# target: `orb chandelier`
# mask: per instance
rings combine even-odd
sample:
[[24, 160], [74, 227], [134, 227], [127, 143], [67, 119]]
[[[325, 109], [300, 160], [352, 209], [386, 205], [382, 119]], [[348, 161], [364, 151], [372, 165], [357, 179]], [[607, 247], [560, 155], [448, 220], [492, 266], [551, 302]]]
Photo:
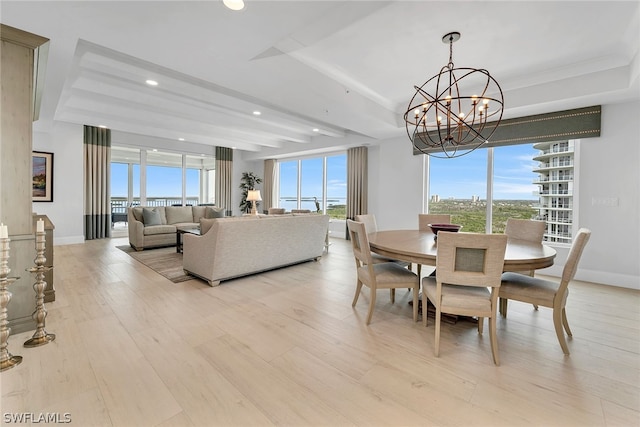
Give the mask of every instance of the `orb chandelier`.
[[421, 87], [415, 86], [416, 92], [410, 101], [404, 116], [408, 136], [411, 140], [415, 149], [430, 156], [444, 158], [452, 158], [464, 155], [487, 143], [495, 131], [502, 117], [504, 101], [501, 87], [486, 69], [454, 68], [452, 44], [461, 37], [460, 32], [451, 32], [442, 37], [442, 41], [449, 44], [450, 55], [448, 64], [441, 69], [439, 73], [428, 80]]

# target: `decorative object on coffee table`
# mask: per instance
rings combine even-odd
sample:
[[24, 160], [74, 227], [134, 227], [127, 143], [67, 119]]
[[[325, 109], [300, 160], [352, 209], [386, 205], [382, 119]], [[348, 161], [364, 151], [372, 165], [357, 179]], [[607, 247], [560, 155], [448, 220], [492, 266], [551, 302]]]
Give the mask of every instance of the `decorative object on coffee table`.
[[55, 340], [55, 334], [47, 333], [45, 329], [45, 321], [47, 313], [44, 304], [44, 291], [47, 284], [45, 280], [45, 273], [53, 268], [52, 266], [45, 266], [46, 259], [45, 254], [45, 238], [44, 223], [42, 219], [38, 219], [37, 224], [35, 245], [36, 251], [35, 266], [26, 270], [36, 274], [36, 281], [33, 287], [36, 293], [36, 307], [32, 316], [36, 323], [36, 330], [31, 338], [24, 343], [24, 347], [34, 347], [43, 345]]
[[20, 278], [18, 277], [7, 277], [10, 272], [8, 265], [9, 251], [9, 242], [7, 226], [0, 223], [0, 371], [4, 371], [22, 363], [22, 356], [14, 356], [8, 350], [8, 340], [10, 333], [10, 328], [8, 327], [7, 312], [7, 307], [13, 295], [7, 290], [7, 286]]

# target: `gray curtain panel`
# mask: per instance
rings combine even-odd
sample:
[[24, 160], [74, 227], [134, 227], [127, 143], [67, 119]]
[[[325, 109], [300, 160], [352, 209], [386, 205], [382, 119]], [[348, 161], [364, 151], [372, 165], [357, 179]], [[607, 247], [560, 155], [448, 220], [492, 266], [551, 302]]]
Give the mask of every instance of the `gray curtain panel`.
[[[356, 147], [348, 149], [347, 154], [347, 206], [346, 213], [347, 219], [355, 220], [355, 215], [367, 214], [368, 196], [368, 151], [367, 147]], [[349, 239], [349, 234], [347, 229], [345, 238]]]
[[110, 237], [111, 233], [110, 179], [111, 145], [111, 137], [110, 130], [91, 126], [84, 125], [84, 229], [85, 239], [89, 240]]
[[228, 216], [232, 216], [232, 205], [231, 201], [232, 191], [231, 187], [232, 183], [233, 149], [223, 147], [216, 147], [215, 155], [216, 159], [215, 184], [215, 199], [217, 207], [224, 207]]
[[274, 186], [275, 186], [276, 160], [274, 159], [268, 159], [264, 161], [264, 169], [263, 192], [262, 196], [263, 200], [263, 209], [265, 213], [268, 212], [268, 209], [277, 205], [277, 201], [273, 199], [276, 193]]

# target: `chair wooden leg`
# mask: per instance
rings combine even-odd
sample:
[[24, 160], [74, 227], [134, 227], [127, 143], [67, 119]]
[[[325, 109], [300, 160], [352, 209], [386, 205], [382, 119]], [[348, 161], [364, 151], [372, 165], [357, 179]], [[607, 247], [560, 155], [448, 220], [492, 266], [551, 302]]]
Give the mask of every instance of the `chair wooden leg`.
[[371, 289], [370, 303], [367, 316], [366, 323], [368, 325], [370, 324], [376, 301], [376, 293], [377, 293], [375, 289]]
[[428, 316], [427, 307], [427, 299], [426, 292], [422, 292], [421, 302], [422, 312], [423, 326], [426, 327], [427, 325]]
[[562, 320], [564, 328], [567, 334], [567, 335], [572, 336], [572, 333], [570, 329], [566, 315], [566, 311], [565, 308], [562, 308]]
[[506, 318], [507, 316], [508, 299], [504, 298], [499, 298], [499, 311], [502, 316], [502, 317]]
[[356, 289], [353, 301], [352, 302], [352, 306], [355, 306], [358, 300], [362, 287], [362, 282], [358, 280]]
[[496, 317], [495, 315], [489, 318], [489, 325], [490, 329], [489, 331], [492, 351], [493, 359], [496, 366], [500, 364], [498, 347], [496, 331]]
[[483, 330], [484, 318], [482, 317], [478, 317], [478, 332], [480, 335], [483, 334]]
[[413, 290], [413, 318], [414, 322], [418, 322], [419, 295], [419, 291], [418, 287], [414, 287]]
[[562, 321], [562, 308], [558, 308], [553, 310], [553, 320], [556, 333], [559, 342], [564, 353], [564, 354], [569, 355], [570, 353], [565, 339]]
[[395, 303], [395, 288], [391, 288], [393, 289], [390, 289], [390, 299], [392, 304]]
[[436, 321], [435, 336], [435, 357], [439, 357], [439, 353], [440, 333], [440, 329], [441, 323], [440, 319], [441, 315], [441, 310], [439, 306], [439, 304], [436, 308], [435, 323]]

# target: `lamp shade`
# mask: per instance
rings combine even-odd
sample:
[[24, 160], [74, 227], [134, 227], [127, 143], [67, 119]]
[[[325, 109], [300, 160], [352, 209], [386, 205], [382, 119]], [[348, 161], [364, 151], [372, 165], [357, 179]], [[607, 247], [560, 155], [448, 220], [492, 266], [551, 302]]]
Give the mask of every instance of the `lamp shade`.
[[249, 201], [262, 201], [260, 190], [248, 190], [248, 194], [246, 200]]

